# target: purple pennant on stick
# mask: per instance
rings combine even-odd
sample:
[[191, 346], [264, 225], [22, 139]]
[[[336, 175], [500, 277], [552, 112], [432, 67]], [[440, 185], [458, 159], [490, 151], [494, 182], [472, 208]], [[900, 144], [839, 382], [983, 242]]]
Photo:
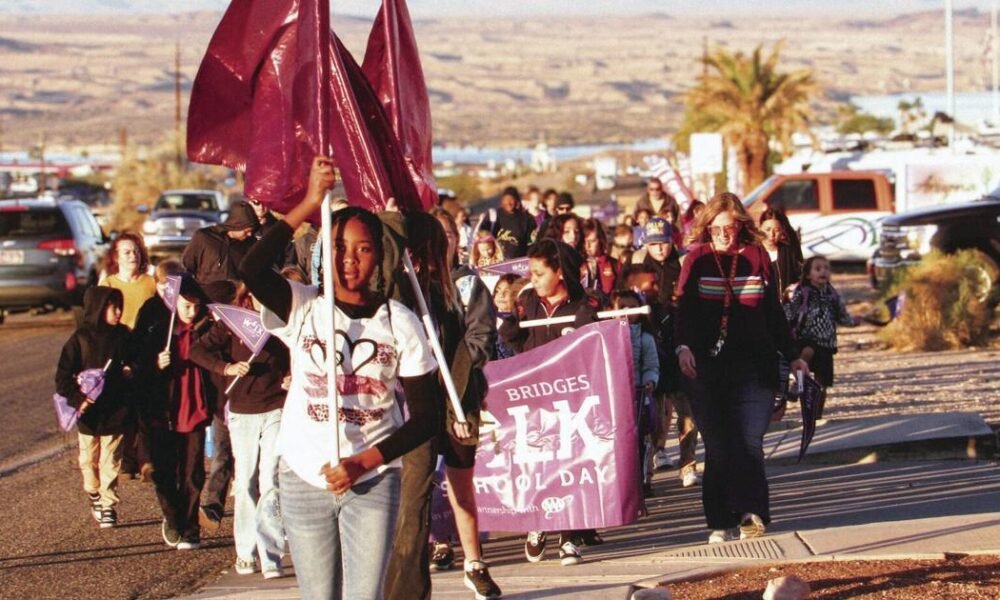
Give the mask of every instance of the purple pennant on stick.
[[181, 277], [176, 275], [168, 275], [166, 278], [166, 286], [163, 295], [163, 299], [166, 306], [172, 314], [176, 312], [177, 302], [181, 285]]
[[522, 276], [527, 276], [529, 268], [529, 258], [523, 257], [480, 268], [479, 270], [482, 272], [500, 275], [512, 273]]
[[222, 304], [209, 304], [210, 308], [216, 316], [220, 320], [249, 348], [254, 356], [258, 354], [271, 336], [264, 328], [261, 319], [260, 314], [254, 311], [234, 306]]

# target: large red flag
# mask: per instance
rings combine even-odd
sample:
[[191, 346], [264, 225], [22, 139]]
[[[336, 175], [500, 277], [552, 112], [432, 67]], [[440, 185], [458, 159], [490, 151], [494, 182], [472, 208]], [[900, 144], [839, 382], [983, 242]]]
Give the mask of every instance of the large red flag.
[[229, 166], [246, 172], [245, 194], [283, 213], [298, 203], [306, 190], [312, 157], [332, 151], [350, 203], [379, 210], [387, 198], [394, 195], [402, 208], [423, 208], [381, 105], [356, 62], [330, 31], [328, 0], [233, 0], [212, 38], [192, 89], [188, 121], [188, 155], [192, 161]]
[[410, 17], [404, 0], [383, 0], [382, 6], [375, 20], [368, 42], [362, 68], [374, 89], [399, 142], [407, 170], [425, 207], [437, 204], [436, 184], [433, 177], [431, 112], [429, 98]]

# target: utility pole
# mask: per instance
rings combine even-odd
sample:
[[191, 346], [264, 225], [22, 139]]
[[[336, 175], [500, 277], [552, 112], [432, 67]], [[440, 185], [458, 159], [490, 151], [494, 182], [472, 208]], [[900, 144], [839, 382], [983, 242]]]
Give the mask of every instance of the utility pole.
[[1000, 4], [1000, 0], [993, 0], [991, 15], [991, 43], [992, 65], [992, 88], [993, 110], [992, 127], [1000, 127], [1000, 92], [998, 92], [998, 86], [1000, 86], [1000, 49], [1000, 40], [997, 39], [998, 31], [998, 4]]
[[181, 101], [181, 82], [180, 59], [180, 43], [178, 39], [175, 46], [175, 159], [178, 167], [182, 167], [181, 134], [181, 120], [182, 116]]
[[47, 191], [46, 172], [46, 160], [45, 156], [46, 148], [46, 135], [43, 131], [41, 138], [41, 142], [39, 146], [40, 167], [39, 188], [39, 195], [43, 195]]
[[955, 129], [957, 124], [956, 113], [955, 88], [954, 75], [954, 47], [953, 24], [953, 0], [945, 0], [945, 45], [947, 110], [952, 122], [949, 132], [949, 148], [954, 150], [955, 134]]

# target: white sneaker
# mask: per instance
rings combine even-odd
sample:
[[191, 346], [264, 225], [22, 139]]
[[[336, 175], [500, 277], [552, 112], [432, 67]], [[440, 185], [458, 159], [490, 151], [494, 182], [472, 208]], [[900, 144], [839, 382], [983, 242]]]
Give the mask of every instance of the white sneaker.
[[575, 544], [570, 541], [567, 541], [560, 545], [559, 556], [562, 566], [569, 566], [579, 564], [582, 560], [582, 556]]
[[760, 537], [764, 535], [765, 531], [765, 525], [762, 520], [758, 515], [751, 513], [745, 513], [739, 527], [740, 531], [740, 540]]
[[733, 529], [721, 529], [719, 530], [712, 530], [708, 539], [708, 543], [711, 544], [723, 543], [737, 539], [737, 532]]
[[255, 560], [244, 560], [240, 558], [237, 558], [234, 565], [234, 569], [238, 575], [249, 575], [255, 573], [257, 569]]
[[698, 475], [694, 470], [689, 470], [683, 474], [682, 478], [682, 487], [686, 488], [694, 486], [700, 485], [701, 479]]
[[661, 448], [654, 454], [653, 461], [654, 470], [668, 470], [674, 468], [674, 462], [670, 457], [666, 449]]

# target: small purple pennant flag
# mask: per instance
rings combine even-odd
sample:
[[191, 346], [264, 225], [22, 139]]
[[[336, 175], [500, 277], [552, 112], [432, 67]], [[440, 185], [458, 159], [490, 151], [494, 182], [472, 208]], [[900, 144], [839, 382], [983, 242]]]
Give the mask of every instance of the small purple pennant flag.
[[181, 276], [177, 275], [166, 275], [166, 286], [163, 295], [163, 299], [168, 309], [172, 314], [176, 312], [177, 301], [181, 286]]
[[529, 270], [529, 258], [523, 257], [479, 268], [479, 272], [501, 275], [513, 273], [523, 277], [527, 277]]
[[270, 337], [269, 333], [265, 330], [258, 312], [234, 306], [222, 304], [210, 304], [209, 307], [218, 319], [225, 323], [229, 328], [251, 351], [253, 355], [258, 354]]

